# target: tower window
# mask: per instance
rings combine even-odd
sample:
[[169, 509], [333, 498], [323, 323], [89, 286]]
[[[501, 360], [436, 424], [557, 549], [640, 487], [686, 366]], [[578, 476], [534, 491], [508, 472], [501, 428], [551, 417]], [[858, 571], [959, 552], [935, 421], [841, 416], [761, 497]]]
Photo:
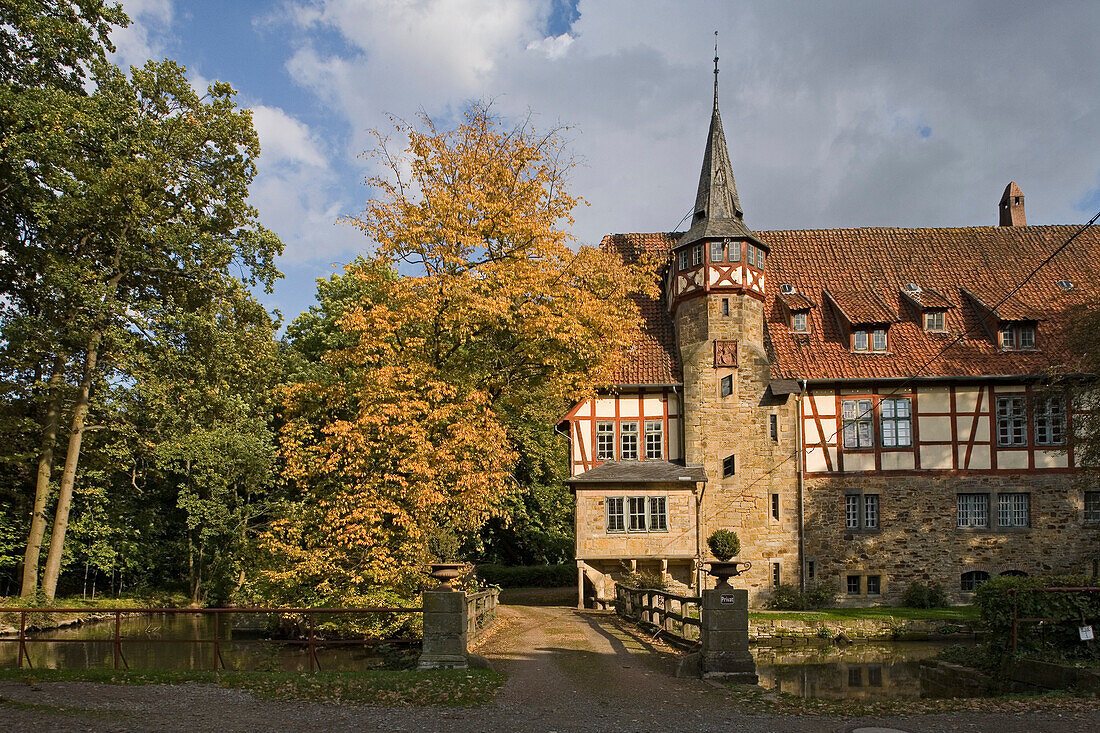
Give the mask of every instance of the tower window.
[[724, 398], [732, 395], [733, 389], [733, 379], [731, 374], [720, 378], [720, 396]]
[[772, 562], [772, 579], [774, 587], [778, 587], [781, 583], [781, 572], [780, 563], [776, 562]]
[[765, 260], [765, 253], [763, 249], [758, 248], [756, 253], [757, 265], [758, 269], [763, 269]]
[[749, 244], [746, 251], [747, 261], [748, 265], [756, 267], [756, 249], [753, 245]]
[[678, 258], [679, 270], [683, 271], [689, 269], [689, 253], [686, 249], [682, 250], [678, 253]]
[[710, 242], [710, 261], [714, 263], [720, 263], [724, 261], [724, 244], [721, 242]]
[[778, 520], [780, 519], [780, 495], [774, 492], [771, 496], [771, 514], [773, 519]]
[[699, 244], [700, 245], [695, 245], [692, 249], [692, 265], [695, 266], [702, 264], [703, 258], [703, 245]]
[[769, 416], [769, 436], [773, 442], [778, 442], [778, 416], [773, 414]]
[[730, 455], [723, 459], [723, 478], [727, 478], [735, 475], [735, 455]]
[[739, 262], [741, 259], [741, 243], [736, 241], [734, 242], [730, 242], [727, 249], [727, 254], [729, 262]]
[[730, 316], [730, 303], [729, 298], [722, 298], [721, 303], [721, 312], [723, 316]]

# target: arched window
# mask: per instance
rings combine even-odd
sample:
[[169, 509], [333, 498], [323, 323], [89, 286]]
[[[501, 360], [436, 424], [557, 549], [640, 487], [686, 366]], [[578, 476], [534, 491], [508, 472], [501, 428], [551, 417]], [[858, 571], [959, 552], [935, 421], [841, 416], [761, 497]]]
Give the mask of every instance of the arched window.
[[982, 583], [990, 578], [989, 572], [984, 571], [969, 571], [961, 574], [961, 590], [964, 592], [973, 592]]
[[1028, 577], [1027, 573], [1023, 571], [1015, 569], [1011, 569], [999, 573], [1000, 576], [1007, 577]]

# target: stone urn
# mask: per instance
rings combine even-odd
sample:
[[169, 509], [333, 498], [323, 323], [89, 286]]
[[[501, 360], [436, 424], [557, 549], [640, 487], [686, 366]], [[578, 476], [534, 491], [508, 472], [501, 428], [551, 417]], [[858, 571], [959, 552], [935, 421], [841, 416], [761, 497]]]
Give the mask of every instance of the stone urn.
[[745, 561], [716, 561], [712, 562], [708, 562], [708, 574], [717, 578], [716, 588], [727, 588], [731, 587], [728, 582], [729, 578], [737, 576], [751, 569], [751, 562]]
[[452, 591], [451, 582], [465, 574], [468, 567], [467, 563], [434, 563], [430, 565], [430, 575], [440, 583], [437, 590], [444, 591]]

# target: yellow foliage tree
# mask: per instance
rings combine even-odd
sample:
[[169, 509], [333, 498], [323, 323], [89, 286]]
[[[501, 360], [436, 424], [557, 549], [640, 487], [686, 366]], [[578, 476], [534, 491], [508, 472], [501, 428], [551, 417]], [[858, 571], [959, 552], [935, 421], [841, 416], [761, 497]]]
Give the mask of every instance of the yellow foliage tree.
[[636, 334], [639, 316], [630, 296], [654, 289], [654, 265], [627, 266], [610, 253], [576, 244], [562, 225], [573, 224], [572, 211], [582, 200], [567, 192], [567, 176], [575, 163], [566, 155], [560, 129], [540, 135], [526, 122], [510, 128], [484, 104], [474, 104], [456, 129], [442, 132], [425, 116], [419, 127], [396, 121], [396, 131], [409, 141], [403, 155], [392, 155], [382, 134], [373, 154], [388, 173], [370, 180], [377, 194], [351, 222], [377, 243], [375, 256], [357, 261], [322, 289], [322, 305], [337, 333], [317, 359], [322, 368], [283, 388], [284, 424], [280, 438], [286, 478], [301, 494], [264, 537], [265, 562], [257, 586], [267, 596], [287, 594], [298, 601], [359, 603], [384, 597], [383, 589], [414, 590], [422, 564], [443, 552], [432, 538], [470, 539], [499, 511], [519, 449], [512, 428], [525, 421], [550, 419], [568, 404], [606, 381]]

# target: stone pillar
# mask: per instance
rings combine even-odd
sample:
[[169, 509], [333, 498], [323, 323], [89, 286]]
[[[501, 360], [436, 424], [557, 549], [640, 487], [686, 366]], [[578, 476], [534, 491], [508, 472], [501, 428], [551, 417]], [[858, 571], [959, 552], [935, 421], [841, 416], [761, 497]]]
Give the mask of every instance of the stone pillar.
[[757, 684], [758, 680], [755, 670], [755, 663], [748, 647], [748, 590], [725, 587], [702, 591], [701, 628], [701, 667], [704, 678], [719, 678], [746, 684]]
[[468, 669], [467, 644], [467, 610], [466, 593], [459, 591], [444, 591], [436, 590], [423, 592], [423, 612], [424, 620], [422, 653], [418, 663], [418, 669]]

